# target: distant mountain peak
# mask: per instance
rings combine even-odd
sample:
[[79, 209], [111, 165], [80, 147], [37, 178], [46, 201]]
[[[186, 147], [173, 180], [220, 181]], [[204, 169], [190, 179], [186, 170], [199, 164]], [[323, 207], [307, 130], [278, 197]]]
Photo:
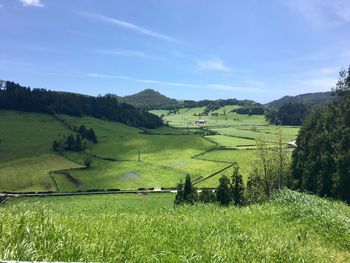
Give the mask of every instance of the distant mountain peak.
[[172, 99], [164, 95], [163, 95], [159, 92], [152, 89], [146, 89], [144, 90], [139, 92], [135, 94], [122, 97], [118, 98], [119, 101], [127, 103], [146, 110], [155, 109], [171, 109], [175, 108], [178, 102], [174, 99]]

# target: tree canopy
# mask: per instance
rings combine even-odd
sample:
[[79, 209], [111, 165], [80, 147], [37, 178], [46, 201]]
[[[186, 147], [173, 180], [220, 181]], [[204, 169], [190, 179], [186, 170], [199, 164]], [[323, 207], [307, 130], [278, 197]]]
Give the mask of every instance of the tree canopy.
[[294, 187], [303, 191], [311, 192], [323, 196], [327, 196], [341, 199], [350, 203], [350, 105], [350, 68], [346, 71], [342, 71], [334, 93], [340, 99], [315, 111], [307, 117], [300, 131], [296, 141], [297, 147], [292, 156], [292, 174], [294, 182]]

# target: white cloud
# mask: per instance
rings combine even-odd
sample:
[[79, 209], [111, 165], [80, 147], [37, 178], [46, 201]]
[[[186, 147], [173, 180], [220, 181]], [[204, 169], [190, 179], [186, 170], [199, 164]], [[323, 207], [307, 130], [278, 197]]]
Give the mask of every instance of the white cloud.
[[208, 60], [197, 60], [196, 62], [199, 68], [205, 70], [212, 70], [216, 71], [229, 72], [233, 70], [230, 67], [226, 66], [222, 60], [218, 59], [212, 59]]
[[19, 0], [22, 2], [23, 6], [29, 6], [40, 7], [44, 7], [44, 6], [41, 2], [41, 0]]
[[161, 57], [147, 54], [143, 52], [135, 50], [119, 49], [115, 49], [107, 50], [103, 49], [102, 49], [95, 50], [96, 53], [110, 55], [122, 56], [135, 57], [149, 59], [157, 59], [155, 60], [161, 59]]
[[350, 0], [282, 0], [287, 6], [293, 10], [297, 11], [299, 13], [312, 24], [315, 26], [319, 26], [321, 27], [325, 25], [331, 26], [335, 26], [346, 23], [350, 22]]
[[337, 74], [335, 73], [339, 72], [339, 68], [322, 68], [320, 69], [321, 73], [326, 74]]
[[175, 39], [171, 37], [145, 28], [135, 24], [125, 21], [110, 17], [102, 15], [96, 14], [87, 13], [83, 12], [79, 12], [80, 15], [83, 15], [92, 18], [121, 27], [135, 32], [155, 38], [162, 40], [169, 41], [175, 41]]

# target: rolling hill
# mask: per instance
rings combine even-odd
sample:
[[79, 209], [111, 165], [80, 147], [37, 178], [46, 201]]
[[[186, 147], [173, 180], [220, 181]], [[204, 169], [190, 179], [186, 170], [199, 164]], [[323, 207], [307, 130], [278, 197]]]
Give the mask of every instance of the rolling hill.
[[269, 106], [276, 108], [278, 108], [285, 104], [292, 103], [300, 103], [311, 106], [311, 107], [320, 106], [332, 101], [336, 100], [336, 96], [332, 96], [332, 92], [318, 92], [314, 93], [310, 93], [302, 94], [295, 96], [285, 96], [277, 100], [272, 101], [266, 104]]
[[178, 101], [174, 99], [169, 98], [163, 95], [158, 92], [151, 89], [147, 89], [135, 94], [123, 97], [118, 97], [118, 101], [127, 103], [136, 107], [147, 110], [156, 109], [173, 109], [177, 107]]

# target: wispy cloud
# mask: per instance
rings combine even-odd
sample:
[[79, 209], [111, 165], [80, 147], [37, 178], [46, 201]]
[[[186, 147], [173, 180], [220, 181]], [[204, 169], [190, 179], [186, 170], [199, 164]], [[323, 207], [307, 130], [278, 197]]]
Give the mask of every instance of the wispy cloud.
[[196, 63], [199, 68], [205, 70], [211, 70], [225, 72], [229, 72], [233, 70], [230, 67], [226, 66], [222, 60], [218, 59], [211, 59], [209, 60], [197, 60]]
[[41, 2], [41, 0], [20, 0], [21, 3], [22, 1], [23, 6], [27, 6], [40, 7], [44, 7], [44, 6]]
[[337, 74], [335, 73], [339, 72], [339, 68], [332, 68], [326, 67], [328, 68], [321, 68], [320, 71], [321, 73], [326, 74]]
[[119, 49], [108, 49], [110, 50], [102, 49], [93, 50], [96, 52], [96, 53], [108, 55], [124, 56], [131, 57], [135, 57], [149, 59], [154, 59], [158, 60], [163, 58], [162, 57], [153, 55], [147, 54], [143, 52], [135, 50]]
[[136, 82], [152, 84], [164, 85], [168, 86], [185, 87], [201, 87], [198, 85], [184, 83], [172, 82], [167, 82], [155, 80], [143, 79], [130, 78], [130, 77], [115, 75], [108, 75], [104, 74], [88, 73], [90, 74], [86, 74], [90, 77], [98, 78], [115, 79], [127, 80]]
[[298, 12], [299, 13], [312, 24], [316, 26], [322, 26], [326, 25], [331, 26], [337, 26], [341, 24], [348, 23], [350, 22], [350, 1], [346, 0], [333, 0], [329, 1], [323, 0], [282, 0], [288, 7]]
[[168, 82], [155, 80], [145, 79], [141, 79], [131, 78], [126, 76], [112, 75], [89, 73], [87, 76], [96, 78], [115, 79], [127, 80], [130, 81], [143, 83], [160, 85], [167, 86], [181, 87], [198, 88], [214, 90], [228, 91], [243, 92], [262, 92], [265, 90], [261, 88], [260, 88], [244, 86], [237, 86], [222, 84], [207, 84], [203, 85], [195, 84], [184, 83], [174, 82]]
[[79, 12], [78, 14], [89, 17], [94, 19], [120, 27], [126, 29], [148, 36], [162, 40], [171, 42], [175, 41], [175, 39], [169, 36], [153, 31], [138, 25], [125, 21], [110, 17], [98, 14], [89, 13], [83, 12]]

